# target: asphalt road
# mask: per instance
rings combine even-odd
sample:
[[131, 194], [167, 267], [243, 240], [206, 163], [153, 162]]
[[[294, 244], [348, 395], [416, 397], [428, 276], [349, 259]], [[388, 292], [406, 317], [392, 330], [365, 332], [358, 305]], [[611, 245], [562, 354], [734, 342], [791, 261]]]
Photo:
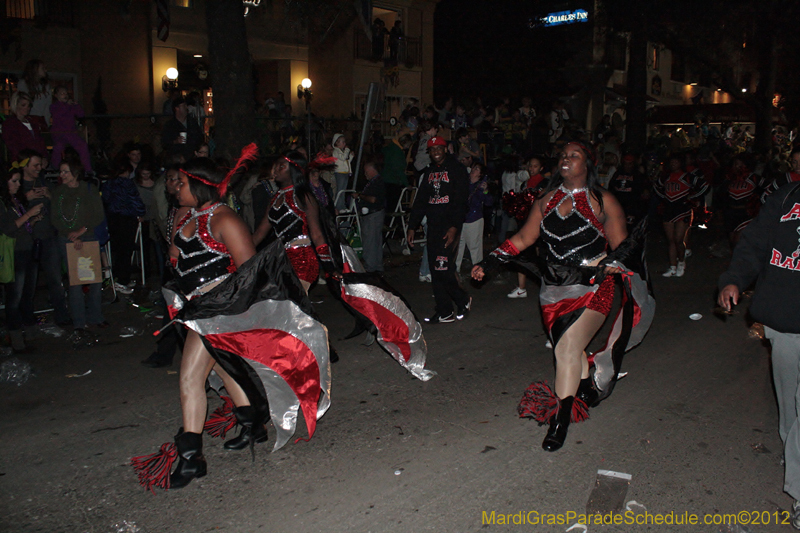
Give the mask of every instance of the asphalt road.
[[[782, 491], [781, 447], [766, 344], [749, 336], [746, 312], [721, 320], [712, 314], [716, 278], [727, 263], [708, 254], [709, 235], [696, 232], [685, 278], [662, 279], [666, 254], [656, 231], [649, 253], [658, 307], [653, 327], [641, 346], [628, 354], [622, 368], [628, 372], [610, 399], [592, 411], [590, 420], [571, 427], [565, 448], [552, 454], [539, 448], [546, 429], [516, 416], [516, 406], [530, 381], [553, 378], [552, 354], [545, 346], [536, 297], [510, 301], [511, 275], [471, 290], [475, 311], [461, 323], [425, 327], [429, 367], [439, 374], [427, 383], [414, 379], [377, 347], [340, 339], [350, 330], [350, 319], [321, 287], [311, 293], [342, 357], [333, 368], [332, 408], [319, 422], [315, 436], [271, 453], [272, 442], [257, 447], [254, 463], [247, 452], [225, 452], [220, 439], [204, 439], [209, 475], [180, 490], [151, 494], [140, 487], [129, 464], [130, 457], [155, 452], [160, 444], [171, 440], [180, 424], [177, 367], [151, 370], [138, 365], [154, 348], [150, 334], [121, 340], [116, 334], [121, 326], [132, 324], [154, 331], [157, 322], [124, 303], [113, 304], [105, 311], [112, 325], [96, 348], [73, 352], [62, 338], [35, 338], [36, 354], [20, 357], [34, 366], [37, 375], [21, 386], [0, 384], [0, 532], [376, 532], [565, 531], [586, 510], [600, 469], [630, 474], [630, 481], [616, 497], [641, 504], [619, 518], [698, 515], [699, 525], [590, 525], [588, 531], [643, 531], [740, 532], [791, 531], [791, 527], [774, 525], [792, 502]], [[433, 312], [430, 286], [416, 281], [416, 267], [396, 255], [386, 277], [405, 294], [420, 316]], [[750, 510], [748, 530], [701, 524], [707, 514], [733, 514]], [[567, 524], [531, 524], [542, 514], [560, 515], [546, 518]], [[691, 313], [702, 313], [702, 320], [689, 320]], [[221, 402], [211, 393], [210, 407]]]

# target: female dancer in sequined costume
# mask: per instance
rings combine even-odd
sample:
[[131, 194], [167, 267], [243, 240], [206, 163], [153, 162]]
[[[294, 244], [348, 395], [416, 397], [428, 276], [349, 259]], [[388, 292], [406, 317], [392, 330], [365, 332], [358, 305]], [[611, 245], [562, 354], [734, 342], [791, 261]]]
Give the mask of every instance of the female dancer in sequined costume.
[[306, 167], [306, 160], [299, 152], [293, 151], [277, 158], [272, 169], [272, 177], [280, 188], [273, 198], [268, 212], [253, 235], [252, 242], [257, 247], [273, 228], [276, 236], [283, 244], [292, 266], [306, 291], [318, 279], [320, 266], [329, 275], [341, 280], [341, 273], [336, 269], [332, 260], [330, 248], [324, 233], [320, 219], [319, 205], [307, 182], [305, 171]]
[[[486, 270], [517, 255], [540, 239], [545, 242], [544, 251], [547, 267], [542, 273], [542, 291], [540, 296], [543, 317], [554, 346], [556, 366], [555, 391], [558, 401], [557, 410], [550, 420], [550, 427], [541, 447], [548, 451], [555, 451], [564, 444], [576, 394], [590, 405], [598, 399], [589, 374], [589, 364], [585, 350], [610, 313], [615, 291], [613, 276], [606, 276], [600, 285], [589, 289], [603, 259], [626, 239], [627, 232], [624, 212], [613, 195], [597, 187], [593, 150], [580, 143], [566, 144], [560, 158], [559, 173], [552, 181], [548, 191], [534, 203], [526, 223], [518, 233], [506, 241], [480, 264], [473, 267], [472, 278], [482, 280]], [[578, 290], [582, 285], [586, 290], [570, 309], [564, 309], [565, 292]], [[619, 272], [615, 267], [606, 267], [606, 273]]]
[[[248, 228], [235, 212], [221, 202], [217, 185], [223, 181], [223, 175], [209, 158], [197, 158], [180, 170], [177, 198], [181, 208], [176, 212], [171, 237], [170, 257], [175, 269], [177, 285], [188, 299], [212, 290], [255, 254]], [[226, 449], [244, 449], [251, 441], [262, 442], [267, 439], [267, 431], [262, 420], [257, 420], [246, 395], [242, 389], [214, 360], [195, 331], [187, 329], [180, 372], [180, 384], [183, 431], [175, 438], [180, 462], [170, 477], [169, 489], [182, 488], [195, 478], [206, 474], [206, 463], [202, 453], [202, 434], [207, 412], [206, 381], [212, 369], [221, 377], [230, 396], [236, 406], [235, 413], [242, 426], [240, 436], [224, 444]]]

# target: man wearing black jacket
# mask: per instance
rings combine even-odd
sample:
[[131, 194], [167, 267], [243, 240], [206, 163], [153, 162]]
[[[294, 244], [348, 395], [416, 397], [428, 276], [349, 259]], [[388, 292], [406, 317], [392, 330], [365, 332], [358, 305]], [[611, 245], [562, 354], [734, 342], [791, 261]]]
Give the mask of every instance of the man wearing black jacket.
[[[422, 172], [420, 184], [412, 209], [407, 237], [409, 244], [413, 244], [414, 230], [422, 221], [423, 217], [427, 217], [428, 231], [427, 237], [428, 257], [436, 306], [436, 311], [433, 317], [424, 319], [429, 323], [447, 323], [463, 319], [471, 308], [471, 299], [460, 285], [455, 273], [455, 257], [459, 240], [459, 234], [466, 215], [469, 179], [465, 168], [453, 156], [446, 153], [446, 141], [441, 137], [435, 136], [426, 142], [431, 162]], [[456, 314], [453, 313], [453, 302], [456, 306]]]
[[743, 231], [728, 270], [720, 276], [718, 304], [729, 311], [732, 303], [737, 305], [741, 293], [755, 280], [756, 286], [750, 312], [754, 319], [764, 324], [765, 333], [772, 346], [772, 366], [780, 419], [779, 430], [784, 446], [785, 472], [784, 489], [795, 501], [792, 508], [792, 525], [800, 530], [800, 438], [800, 385], [800, 312], [796, 304], [800, 288], [800, 184], [795, 183], [784, 186], [769, 196], [758, 215]]

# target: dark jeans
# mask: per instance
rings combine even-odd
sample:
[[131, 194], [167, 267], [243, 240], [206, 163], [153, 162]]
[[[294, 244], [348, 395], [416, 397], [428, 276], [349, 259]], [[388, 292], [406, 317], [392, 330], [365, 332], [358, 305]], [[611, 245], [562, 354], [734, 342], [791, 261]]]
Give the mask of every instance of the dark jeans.
[[445, 248], [444, 237], [448, 228], [434, 228], [429, 221], [427, 246], [428, 250], [428, 259], [432, 281], [433, 291], [436, 304], [436, 313], [442, 316], [446, 316], [452, 313], [454, 302], [459, 309], [465, 307], [469, 301], [469, 296], [460, 285], [455, 272], [455, 261], [459, 240], [458, 233], [449, 247]]
[[107, 217], [109, 228], [111, 244], [112, 260], [112, 269], [115, 281], [123, 285], [127, 285], [131, 281], [132, 269], [131, 263], [132, 255], [136, 247], [135, 239], [138, 226], [138, 222], [136, 218], [108, 212]]
[[360, 222], [362, 234], [361, 234], [364, 265], [367, 272], [383, 272], [384, 268], [383, 263], [383, 238], [382, 233], [384, 222], [385, 211], [381, 210], [376, 212], [361, 216]]
[[38, 264], [32, 260], [31, 250], [25, 251], [15, 251], [14, 257], [15, 263], [15, 280], [5, 285], [5, 302], [6, 322], [9, 330], [21, 330], [23, 325], [30, 325], [35, 323], [33, 302], [35, 291], [36, 272], [38, 268]]
[[[44, 274], [49, 294], [51, 304], [54, 309], [54, 318], [56, 323], [63, 324], [69, 322], [70, 316], [67, 305], [62, 276], [62, 253], [66, 255], [66, 248], [61, 246], [58, 237], [54, 236], [50, 238], [42, 240], [40, 261], [39, 262]], [[38, 278], [38, 268], [33, 270], [30, 282], [34, 288], [37, 286]]]

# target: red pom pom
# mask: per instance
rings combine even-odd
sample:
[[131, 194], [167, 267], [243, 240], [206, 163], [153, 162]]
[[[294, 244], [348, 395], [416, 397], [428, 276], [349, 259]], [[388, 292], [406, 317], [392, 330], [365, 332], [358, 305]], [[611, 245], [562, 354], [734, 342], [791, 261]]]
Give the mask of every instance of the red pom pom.
[[212, 414], [208, 421], [204, 424], [204, 429], [210, 436], [215, 437], [225, 438], [226, 434], [236, 426], [237, 420], [233, 411], [234, 405], [232, 399], [226, 396], [221, 396], [224, 402], [223, 406], [217, 408]]
[[170, 442], [162, 445], [159, 452], [149, 455], [136, 457], [132, 458], [131, 463], [138, 476], [140, 484], [147, 489], [154, 493], [153, 487], [158, 487], [164, 489], [169, 489], [170, 481], [170, 473], [173, 465], [177, 457], [177, 449], [174, 443]]
[[510, 216], [521, 222], [527, 219], [531, 206], [536, 199], [536, 195], [533, 189], [528, 189], [523, 192], [510, 191], [503, 194], [502, 201], [503, 210]]
[[[520, 403], [517, 409], [518, 413], [521, 418], [532, 418], [540, 424], [550, 423], [550, 419], [556, 414], [558, 407], [558, 398], [545, 380], [532, 383], [526, 390]], [[588, 407], [581, 399], [575, 398], [571, 415], [571, 422], [576, 423], [584, 421], [589, 418]]]

